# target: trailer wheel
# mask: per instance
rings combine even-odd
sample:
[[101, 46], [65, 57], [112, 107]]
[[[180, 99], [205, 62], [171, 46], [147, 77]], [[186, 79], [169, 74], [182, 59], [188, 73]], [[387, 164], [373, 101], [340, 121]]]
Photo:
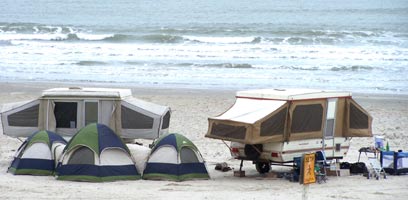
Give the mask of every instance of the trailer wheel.
[[270, 162], [256, 162], [255, 167], [256, 165], [256, 170], [261, 174], [267, 173], [271, 170], [271, 166]]

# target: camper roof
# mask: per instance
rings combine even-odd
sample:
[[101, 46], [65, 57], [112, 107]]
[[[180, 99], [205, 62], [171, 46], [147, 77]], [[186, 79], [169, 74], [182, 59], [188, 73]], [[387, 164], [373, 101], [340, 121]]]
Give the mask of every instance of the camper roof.
[[105, 88], [88, 88], [74, 87], [70, 87], [68, 88], [56, 88], [45, 90], [43, 92], [41, 96], [42, 98], [55, 97], [90, 97], [111, 98], [118, 98], [122, 99], [124, 98], [132, 95], [130, 89]]
[[236, 98], [249, 98], [260, 99], [283, 100], [293, 100], [316, 99], [327, 98], [344, 97], [351, 97], [351, 92], [332, 91], [326, 90], [327, 91], [322, 90], [304, 89], [259, 89], [257, 90], [238, 91], [236, 94]]

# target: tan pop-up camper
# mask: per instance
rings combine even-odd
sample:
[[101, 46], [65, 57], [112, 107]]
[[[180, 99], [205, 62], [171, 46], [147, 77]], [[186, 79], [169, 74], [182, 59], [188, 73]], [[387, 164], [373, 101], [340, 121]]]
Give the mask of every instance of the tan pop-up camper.
[[47, 130], [55, 132], [60, 135], [66, 137], [71, 137], [80, 129], [91, 123], [99, 123], [107, 125], [121, 137], [125, 139], [155, 139], [164, 133], [168, 132], [170, 116], [170, 108], [137, 99], [132, 96], [130, 89], [94, 88], [56, 88], [43, 91], [41, 96], [35, 100], [7, 105], [3, 105], [2, 109], [1, 118], [4, 134], [13, 137], [27, 137], [37, 130]]
[[237, 159], [254, 161], [258, 170], [264, 172], [269, 171], [271, 162], [277, 162], [281, 163], [293, 161], [293, 157], [300, 157], [303, 153], [324, 150], [326, 157], [333, 158], [341, 158], [347, 153], [351, 137], [368, 137], [372, 136], [371, 128], [372, 118], [366, 111], [351, 98], [351, 93], [345, 92], [290, 89], [291, 90], [263, 89], [237, 92], [235, 104], [228, 110], [219, 116], [209, 118], [209, 126], [206, 137], [231, 141], [231, 153]]

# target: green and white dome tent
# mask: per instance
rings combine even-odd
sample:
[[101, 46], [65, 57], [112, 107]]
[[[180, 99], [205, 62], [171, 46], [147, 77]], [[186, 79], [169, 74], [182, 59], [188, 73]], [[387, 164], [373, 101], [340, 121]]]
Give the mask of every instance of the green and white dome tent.
[[195, 179], [208, 179], [210, 178], [203, 159], [197, 147], [187, 138], [182, 135], [175, 133], [170, 133], [172, 134], [163, 135], [155, 142], [145, 168], [143, 175], [143, 179], [158, 180], [168, 180], [181, 181]]
[[117, 136], [107, 125], [93, 123], [81, 129], [70, 141], [64, 150], [56, 171], [57, 179], [61, 180], [84, 181], [97, 182], [123, 180], [133, 180], [140, 179], [140, 175], [137, 170], [135, 163], [131, 155], [129, 150], [119, 136]]
[[66, 144], [66, 141], [60, 136], [52, 132], [48, 131], [37, 131], [27, 138], [19, 148], [10, 166], [7, 171], [16, 175], [53, 175], [55, 171], [56, 162], [59, 158], [59, 156]]

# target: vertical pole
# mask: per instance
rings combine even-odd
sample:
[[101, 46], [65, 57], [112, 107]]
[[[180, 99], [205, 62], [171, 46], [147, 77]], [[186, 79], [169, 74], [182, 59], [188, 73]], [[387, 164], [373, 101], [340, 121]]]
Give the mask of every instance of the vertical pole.
[[239, 170], [241, 173], [243, 165], [243, 160], [241, 160], [240, 166], [240, 170]]
[[302, 200], [307, 200], [308, 199], [309, 185], [311, 184], [303, 184], [303, 185]]
[[50, 105], [50, 100], [47, 100], [47, 108], [45, 113], [46, 115], [46, 125], [45, 130], [49, 130], [49, 111], [50, 107], [49, 109]]

